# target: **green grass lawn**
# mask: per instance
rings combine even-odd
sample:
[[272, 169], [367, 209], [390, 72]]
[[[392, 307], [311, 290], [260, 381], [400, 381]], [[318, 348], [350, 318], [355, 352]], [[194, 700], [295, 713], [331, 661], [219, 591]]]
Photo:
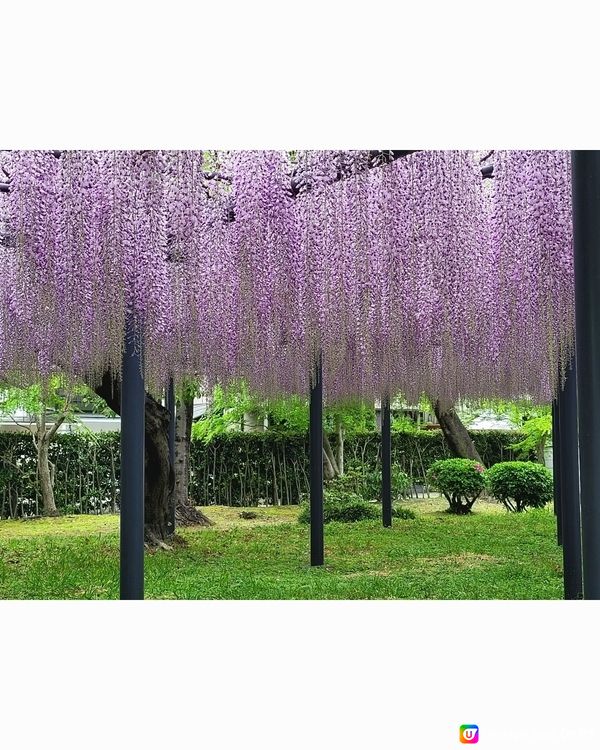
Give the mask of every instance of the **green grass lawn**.
[[[562, 597], [562, 557], [556, 542], [554, 515], [548, 509], [510, 515], [498, 506], [480, 502], [471, 516], [455, 517], [444, 513], [442, 500], [407, 502], [418, 514], [417, 520], [395, 521], [392, 529], [382, 529], [380, 522], [366, 521], [349, 524], [330, 524], [325, 527], [326, 565], [318, 570], [309, 568], [308, 526], [296, 523], [297, 507], [258, 509], [259, 519], [242, 520], [236, 508], [212, 507], [205, 509], [215, 524], [212, 528], [191, 528], [180, 531], [187, 544], [146, 554], [146, 598], [168, 599], [557, 599]], [[0, 599], [118, 599], [118, 516], [73, 516], [64, 518], [23, 521], [0, 521]]]

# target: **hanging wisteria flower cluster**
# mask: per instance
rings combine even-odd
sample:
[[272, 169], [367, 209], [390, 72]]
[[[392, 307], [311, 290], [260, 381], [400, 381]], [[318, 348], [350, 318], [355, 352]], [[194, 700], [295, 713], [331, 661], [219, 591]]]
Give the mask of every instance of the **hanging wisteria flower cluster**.
[[574, 319], [569, 160], [567, 152], [496, 152], [492, 156], [494, 179], [483, 184], [479, 152], [419, 151], [399, 158], [374, 160], [370, 151], [246, 151], [228, 152], [174, 151], [4, 151], [0, 160], [9, 181], [8, 192], [0, 194], [0, 379], [24, 382], [58, 373], [92, 382], [108, 370], [119, 373], [125, 320], [131, 316], [150, 388], [161, 389], [168, 378], [226, 384], [241, 377], [259, 394], [306, 393], [317, 358], [322, 356], [325, 388], [328, 399], [401, 393], [413, 400], [424, 392], [440, 397], [522, 397], [549, 400], [572, 351]]

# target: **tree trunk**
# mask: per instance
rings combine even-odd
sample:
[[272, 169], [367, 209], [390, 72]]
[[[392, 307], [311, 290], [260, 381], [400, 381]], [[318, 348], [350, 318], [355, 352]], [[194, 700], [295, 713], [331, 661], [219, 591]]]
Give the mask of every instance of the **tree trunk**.
[[58, 516], [59, 514], [56, 506], [53, 488], [53, 480], [49, 458], [49, 442], [47, 433], [37, 434], [37, 465], [42, 499], [43, 513], [46, 516]]
[[340, 476], [340, 471], [328, 437], [325, 431], [323, 429], [323, 441], [324, 463], [324, 471], [326, 479], [331, 479]]
[[[174, 486], [174, 472], [170, 464], [168, 440], [169, 411], [146, 393], [145, 406], [145, 486], [144, 501], [145, 541], [152, 546], [164, 546], [168, 541], [169, 504]], [[104, 399], [110, 408], [119, 415], [121, 410], [120, 395], [120, 379], [112, 376], [110, 372], [104, 372], [101, 383], [94, 387], [96, 394]]]
[[456, 412], [453, 404], [439, 399], [438, 400], [430, 399], [434, 405], [434, 411], [437, 419], [451, 452], [457, 457], [475, 460], [484, 465], [482, 460], [467, 430], [461, 421]]
[[176, 508], [182, 505], [187, 505], [188, 501], [191, 430], [193, 413], [193, 399], [182, 398], [177, 400], [176, 409], [175, 432], [175, 487], [174, 491]]
[[176, 513], [176, 525], [211, 525], [211, 521], [202, 512], [198, 511], [189, 497], [191, 435], [193, 420], [193, 404], [194, 398], [193, 393], [184, 392], [183, 398], [177, 400], [175, 435], [175, 480], [174, 497]]
[[325, 449], [323, 449], [323, 459], [324, 479], [329, 480], [334, 479], [336, 475], [333, 467]]
[[168, 410], [146, 393], [145, 410], [145, 489], [144, 510], [145, 538], [148, 544], [159, 546], [167, 542], [169, 534], [169, 511], [175, 480], [173, 468], [170, 463], [168, 436], [169, 420]]
[[342, 421], [339, 417], [336, 419], [337, 435], [336, 458], [339, 474], [344, 475], [344, 441], [345, 433]]
[[536, 447], [536, 461], [545, 467], [545, 450], [546, 438], [542, 438]]

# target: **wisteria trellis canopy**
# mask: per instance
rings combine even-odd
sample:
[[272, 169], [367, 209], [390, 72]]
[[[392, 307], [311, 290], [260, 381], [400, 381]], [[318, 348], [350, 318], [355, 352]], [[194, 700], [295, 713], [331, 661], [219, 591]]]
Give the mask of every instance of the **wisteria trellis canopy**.
[[403, 393], [411, 400], [423, 392], [449, 397], [531, 397], [550, 400], [573, 347], [574, 316], [569, 154], [561, 151], [495, 151], [488, 159], [494, 166], [494, 180], [481, 180], [481, 151], [420, 151], [374, 168], [365, 168], [369, 151], [335, 151], [62, 151], [12, 151], [0, 156], [11, 189], [0, 197], [3, 242], [0, 246], [0, 378], [22, 382], [62, 371], [67, 377], [90, 379], [109, 369], [119, 372], [126, 312], [133, 314], [138, 335], [143, 336], [146, 376], [151, 387], [162, 387], [168, 377], [226, 383], [242, 376], [258, 393], [306, 393], [317, 351], [322, 353], [327, 398]]

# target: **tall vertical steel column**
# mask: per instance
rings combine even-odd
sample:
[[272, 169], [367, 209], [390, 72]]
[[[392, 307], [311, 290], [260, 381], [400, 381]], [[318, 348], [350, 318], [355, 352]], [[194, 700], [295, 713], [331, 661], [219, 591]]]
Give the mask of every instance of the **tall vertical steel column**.
[[600, 599], [600, 293], [600, 151], [572, 151], [572, 185], [575, 283], [577, 385], [582, 537], [583, 587], [585, 599]]
[[578, 430], [576, 368], [574, 360], [572, 366], [567, 372], [564, 388], [559, 390], [558, 400], [559, 420], [560, 484], [560, 504], [562, 519], [562, 538], [565, 599], [582, 599], [582, 580], [581, 529]]
[[553, 467], [554, 500], [553, 504], [557, 527], [557, 544], [562, 545], [562, 522], [561, 497], [560, 449], [559, 401], [558, 397], [552, 401], [552, 445]]
[[126, 324], [121, 383], [121, 468], [120, 491], [120, 599], [144, 599], [144, 520], [145, 388], [142, 369], [143, 355], [140, 342], [135, 339], [132, 317], [128, 314]]
[[391, 480], [391, 425], [390, 406], [389, 395], [382, 400], [381, 444], [382, 486], [382, 493], [381, 497], [382, 505], [382, 518], [384, 527], [392, 527], [392, 503]]
[[311, 378], [309, 414], [309, 449], [310, 471], [310, 557], [312, 566], [319, 566], [324, 564], [324, 528], [323, 495], [323, 405], [322, 378], [322, 359], [320, 354], [317, 361], [314, 374]]
[[[170, 378], [166, 396], [167, 407], [169, 414], [169, 431], [168, 435], [170, 464], [174, 472], [175, 463], [175, 427], [176, 407], [174, 387], [174, 383], [173, 378]], [[170, 534], [175, 534], [175, 494], [173, 491], [169, 509], [169, 518], [168, 525]]]

